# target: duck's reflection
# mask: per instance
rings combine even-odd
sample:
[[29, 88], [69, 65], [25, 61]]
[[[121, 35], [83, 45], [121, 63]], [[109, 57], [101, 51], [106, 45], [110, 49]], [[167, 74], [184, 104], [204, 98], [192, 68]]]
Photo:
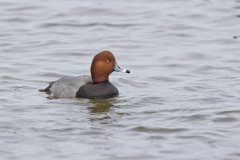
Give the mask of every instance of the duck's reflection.
[[92, 113], [101, 113], [108, 112], [109, 110], [113, 105], [110, 100], [100, 99], [92, 99], [91, 101], [90, 99], [90, 103], [92, 104], [91, 108], [90, 106], [89, 109], [91, 112]]
[[100, 121], [104, 123], [104, 122], [106, 123], [110, 118], [111, 120], [111, 116], [110, 113], [111, 107], [115, 106], [113, 105], [111, 100], [109, 99], [93, 99], [89, 101], [90, 105], [90, 107], [88, 108], [90, 112], [90, 120], [93, 121]]

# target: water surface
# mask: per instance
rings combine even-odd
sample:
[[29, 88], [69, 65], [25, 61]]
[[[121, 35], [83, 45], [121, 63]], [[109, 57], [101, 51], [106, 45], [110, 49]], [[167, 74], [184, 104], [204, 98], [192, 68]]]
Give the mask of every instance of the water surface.
[[[131, 0], [111, 1], [89, 0], [83, 1], [71, 0], [67, 1], [61, 0], [38, 1], [34, 0], [0, 0], [0, 7], [0, 94], [0, 151], [1, 159], [8, 160], [16, 159], [21, 160], [44, 159], [59, 160], [63, 159], [76, 160], [82, 159], [91, 160], [161, 159], [168, 160], [240, 160], [240, 110], [239, 106], [240, 98], [240, 38], [232, 38], [240, 34], [240, 0], [171, 0]], [[112, 83], [118, 88], [120, 93], [118, 97], [102, 100], [70, 99], [48, 99], [46, 94], [37, 91], [45, 87], [49, 81], [53, 81], [65, 75], [76, 75], [89, 74], [89, 70], [94, 54], [103, 50], [111, 50], [115, 55], [120, 66], [125, 67], [131, 70], [131, 75], [117, 73], [113, 73], [110, 78]]]

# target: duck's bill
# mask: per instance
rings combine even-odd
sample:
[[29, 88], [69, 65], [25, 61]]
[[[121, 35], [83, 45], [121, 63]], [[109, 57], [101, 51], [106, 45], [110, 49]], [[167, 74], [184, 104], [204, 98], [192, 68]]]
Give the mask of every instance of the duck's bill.
[[129, 73], [130, 73], [130, 70], [119, 67], [117, 63], [116, 62], [114, 69], [114, 71], [118, 72]]

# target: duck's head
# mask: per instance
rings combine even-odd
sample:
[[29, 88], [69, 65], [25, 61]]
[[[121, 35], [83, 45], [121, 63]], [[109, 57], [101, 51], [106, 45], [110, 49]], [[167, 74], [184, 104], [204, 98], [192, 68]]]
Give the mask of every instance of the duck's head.
[[97, 54], [96, 54], [92, 61], [91, 68], [91, 76], [94, 83], [97, 83], [107, 81], [109, 80], [109, 75], [114, 71], [119, 72], [130, 73], [130, 71], [129, 70], [120, 68], [117, 63], [113, 54], [109, 51], [103, 51]]

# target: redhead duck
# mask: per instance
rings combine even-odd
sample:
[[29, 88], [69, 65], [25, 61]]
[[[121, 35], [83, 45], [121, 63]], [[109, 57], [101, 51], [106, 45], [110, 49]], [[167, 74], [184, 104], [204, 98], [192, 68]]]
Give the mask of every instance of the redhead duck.
[[120, 68], [117, 63], [113, 54], [109, 51], [103, 51], [97, 54], [96, 54], [92, 61], [91, 68], [91, 77], [86, 75], [74, 77], [71, 76], [65, 77], [53, 82], [50, 82], [50, 85], [46, 88], [39, 91], [41, 91], [49, 93], [52, 97], [59, 98], [72, 98], [76, 97], [83, 98], [106, 98], [116, 96], [119, 94], [118, 89], [110, 82], [109, 81], [109, 76], [113, 71], [120, 72], [130, 73], [130, 71], [129, 70]]

